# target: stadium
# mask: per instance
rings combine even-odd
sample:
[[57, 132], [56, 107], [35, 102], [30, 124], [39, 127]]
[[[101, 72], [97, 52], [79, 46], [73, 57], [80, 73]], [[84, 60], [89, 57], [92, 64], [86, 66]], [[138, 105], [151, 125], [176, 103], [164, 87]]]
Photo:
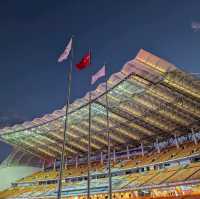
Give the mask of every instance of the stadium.
[[[108, 90], [105, 90], [105, 83], [99, 84], [95, 90], [91, 92], [92, 101], [91, 106], [91, 186], [90, 191], [91, 199], [108, 199], [108, 154], [107, 129], [110, 133], [111, 159], [112, 199], [161, 198], [200, 198], [200, 87], [200, 79], [194, 75], [179, 69], [174, 65], [146, 51], [141, 49], [135, 58], [125, 63], [120, 72], [113, 74], [107, 80]], [[0, 140], [13, 146], [13, 151], [1, 164], [0, 171], [1, 187], [0, 198], [7, 199], [37, 198], [39, 199], [56, 198], [57, 192], [61, 152], [63, 140], [63, 131], [65, 116], [65, 107], [39, 118], [10, 127], [6, 127], [0, 130]], [[65, 144], [65, 153], [64, 170], [62, 182], [62, 198], [87, 199], [88, 146], [89, 104], [88, 105], [89, 94], [87, 93], [83, 98], [75, 100], [69, 107], [69, 127], [67, 133], [67, 140]], [[106, 110], [109, 110], [109, 129], [106, 128]], [[106, 103], [106, 94], [108, 98], [108, 107]]]

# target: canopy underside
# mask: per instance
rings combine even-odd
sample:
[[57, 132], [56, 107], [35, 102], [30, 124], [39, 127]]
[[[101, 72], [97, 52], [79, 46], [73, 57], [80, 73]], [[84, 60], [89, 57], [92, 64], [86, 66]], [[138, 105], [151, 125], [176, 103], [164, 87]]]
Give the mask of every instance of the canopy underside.
[[[140, 143], [147, 144], [154, 142], [156, 138], [162, 140], [175, 135], [179, 136], [189, 133], [192, 129], [196, 131], [200, 130], [200, 79], [192, 75], [180, 70], [173, 65], [141, 49], [137, 56], [132, 60], [126, 63], [120, 72], [112, 75], [108, 81], [108, 108], [106, 106], [105, 95], [105, 83], [100, 84], [92, 93], [92, 109], [91, 114], [92, 118], [91, 143], [92, 152], [107, 150], [107, 144], [106, 113], [106, 108], [109, 110], [109, 115], [111, 143], [112, 147], [119, 150], [126, 145], [133, 146], [138, 146]], [[22, 124], [4, 128], [0, 130], [1, 140], [22, 149], [44, 158], [60, 158], [63, 136], [63, 131], [65, 116], [65, 108], [55, 111], [40, 118], [37, 118], [30, 122], [26, 122]], [[87, 93], [85, 97], [77, 100], [70, 105], [69, 122], [67, 134], [66, 151], [67, 156], [83, 155], [87, 152], [88, 146], [88, 111], [89, 109], [88, 104], [89, 94]]]

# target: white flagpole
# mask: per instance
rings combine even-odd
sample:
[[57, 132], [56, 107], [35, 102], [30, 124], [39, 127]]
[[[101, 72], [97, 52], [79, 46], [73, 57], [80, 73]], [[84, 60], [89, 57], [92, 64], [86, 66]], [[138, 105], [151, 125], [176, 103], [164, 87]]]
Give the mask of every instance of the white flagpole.
[[91, 165], [90, 161], [91, 151], [91, 92], [89, 92], [89, 124], [88, 139], [88, 177], [87, 182], [88, 182], [87, 187], [88, 191], [87, 189], [87, 198], [90, 199], [90, 171]]
[[[88, 174], [87, 178], [88, 176], [87, 183], [87, 199], [90, 199], [90, 174], [91, 164], [90, 160], [91, 154], [91, 90], [89, 93], [89, 122], [88, 137]], [[89, 47], [90, 62], [90, 66], [91, 64], [91, 49]]]
[[[107, 74], [107, 70], [106, 72], [106, 111], [107, 127], [107, 137], [108, 153], [108, 179], [109, 183], [108, 181], [109, 186], [108, 187], [108, 191], [109, 199], [112, 199], [112, 181], [111, 166], [111, 159], [110, 154], [111, 152], [110, 141], [111, 143], [110, 138], [109, 123], [109, 117], [108, 102], [108, 93], [107, 95], [108, 89], [108, 85]], [[105, 71], [106, 69], [106, 63], [105, 65]]]
[[62, 187], [63, 171], [65, 156], [65, 151], [66, 137], [68, 125], [68, 113], [70, 100], [71, 92], [71, 85], [72, 77], [73, 59], [73, 43], [72, 41], [72, 46], [70, 54], [71, 56], [70, 60], [70, 64], [68, 76], [67, 87], [66, 107], [65, 114], [64, 128], [63, 137], [62, 150], [61, 155], [60, 170], [58, 184], [57, 199], [61, 199]]

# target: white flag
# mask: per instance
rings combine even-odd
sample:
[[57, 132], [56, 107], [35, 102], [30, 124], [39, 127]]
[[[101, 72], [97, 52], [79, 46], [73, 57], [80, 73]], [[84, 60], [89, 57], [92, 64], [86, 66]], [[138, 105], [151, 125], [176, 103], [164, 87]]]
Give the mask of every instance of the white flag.
[[61, 62], [67, 59], [71, 51], [72, 47], [72, 38], [71, 38], [63, 53], [62, 53], [58, 59], [58, 62]]
[[100, 78], [104, 76], [105, 76], [105, 64], [96, 74], [92, 75], [91, 83], [92, 85]]

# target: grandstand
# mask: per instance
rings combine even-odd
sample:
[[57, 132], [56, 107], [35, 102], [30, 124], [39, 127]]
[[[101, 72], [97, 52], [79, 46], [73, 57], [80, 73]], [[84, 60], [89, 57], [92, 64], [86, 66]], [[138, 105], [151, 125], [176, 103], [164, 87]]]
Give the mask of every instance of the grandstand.
[[[112, 172], [112, 199], [157, 198], [200, 198], [200, 88], [200, 78], [179, 69], [172, 64], [144, 50], [140, 50], [136, 57], [125, 64], [120, 72], [113, 74], [108, 80], [108, 108], [105, 101], [105, 83], [100, 84], [92, 93], [91, 114], [92, 118], [91, 145], [91, 199], [108, 199], [108, 165], [106, 129], [106, 109], [109, 109], [110, 134], [112, 150], [111, 154]], [[60, 157], [63, 139], [62, 135], [65, 117], [65, 107], [44, 116], [22, 124], [4, 128], [0, 130], [0, 139], [13, 146], [13, 151], [6, 160], [2, 162], [0, 170], [0, 179], [4, 175], [5, 181], [0, 181], [0, 198], [4, 199], [9, 198], [15, 199], [30, 198], [56, 198], [60, 163]], [[88, 167], [87, 163], [88, 137], [88, 103], [89, 93], [82, 98], [77, 100], [70, 104], [69, 119], [69, 128], [67, 132], [67, 140], [65, 150], [65, 163], [62, 193], [62, 198], [87, 199], [87, 173]]]

